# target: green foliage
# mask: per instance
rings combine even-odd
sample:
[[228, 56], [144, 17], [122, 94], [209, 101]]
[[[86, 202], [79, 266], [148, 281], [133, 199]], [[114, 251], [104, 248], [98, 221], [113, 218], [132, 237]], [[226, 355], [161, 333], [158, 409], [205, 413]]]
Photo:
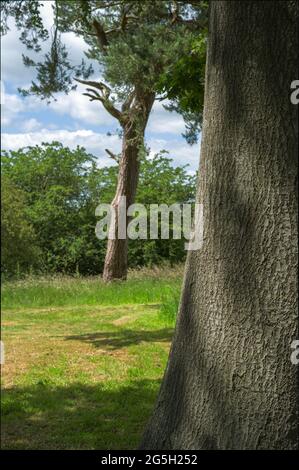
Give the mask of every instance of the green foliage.
[[47, 30], [44, 26], [40, 12], [40, 3], [34, 0], [21, 1], [17, 0], [2, 2], [1, 7], [1, 29], [0, 27], [1, 34], [6, 34], [9, 29], [8, 24], [8, 17], [13, 15], [17, 27], [21, 32], [20, 40], [30, 50], [37, 52], [41, 52], [41, 47], [40, 42], [46, 41], [49, 37], [49, 34]]
[[[5, 258], [5, 272], [13, 274], [18, 263], [26, 271], [37, 266], [46, 272], [59, 272], [83, 274], [98, 274], [102, 272], [107, 242], [98, 240], [95, 235], [96, 216], [95, 209], [99, 203], [110, 203], [114, 196], [118, 172], [118, 166], [97, 168], [95, 157], [87, 153], [83, 147], [71, 150], [56, 142], [9, 152], [4, 151], [2, 157], [2, 173], [4, 177], [3, 230], [9, 225], [12, 236], [3, 238]], [[193, 201], [195, 192], [195, 176], [189, 175], [186, 166], [174, 168], [170, 159], [162, 152], [151, 158], [143, 158], [141, 162], [139, 187], [137, 193], [136, 202], [144, 205], [182, 203]], [[186, 253], [184, 249], [184, 240], [129, 240], [129, 265], [133, 267], [145, 265], [149, 266], [166, 262], [173, 264], [184, 259]], [[29, 248], [39, 251], [38, 263]], [[10, 248], [17, 233], [20, 240], [15, 244], [16, 248]], [[23, 223], [23, 231], [12, 228]], [[35, 237], [33, 243], [28, 234], [32, 233]], [[19, 250], [21, 242], [27, 249]]]
[[204, 88], [205, 67], [206, 55], [206, 31], [204, 31], [201, 36], [193, 40], [191, 52], [189, 55], [184, 55], [167, 70], [160, 78], [159, 84], [162, 92], [166, 92], [168, 99], [178, 101], [182, 111], [193, 113], [196, 113], [203, 108]]
[[[156, 94], [165, 91], [183, 113], [190, 127], [191, 117], [197, 116], [191, 125], [196, 127], [201, 119], [202, 85], [198, 86], [202, 69], [203, 55], [197, 51], [196, 41], [205, 31], [207, 20], [207, 2], [202, 0], [198, 1], [178, 0], [153, 0], [149, 1], [121, 0], [117, 2], [113, 0], [57, 0], [53, 2], [54, 23], [51, 34], [43, 26], [40, 11], [41, 4], [36, 0], [30, 0], [26, 2], [13, 1], [4, 3], [2, 19], [2, 33], [7, 32], [7, 19], [10, 15], [15, 18], [17, 27], [21, 32], [21, 40], [30, 51], [41, 52], [40, 44], [51, 37], [50, 50], [38, 61], [31, 57], [23, 57], [25, 66], [36, 68], [37, 77], [28, 90], [20, 90], [23, 95], [34, 94], [44, 99], [52, 99], [57, 92], [67, 92], [76, 88], [73, 78], [87, 79], [93, 72], [92, 64], [86, 65], [86, 57], [94, 62], [106, 82], [103, 89], [91, 83], [87, 95], [92, 99], [101, 101], [109, 113], [115, 103], [126, 102], [132, 92], [137, 97], [149, 93]], [[67, 50], [63, 41], [63, 33], [74, 33], [83, 39], [88, 49], [82, 52], [82, 62], [76, 65], [69, 59]], [[99, 89], [106, 91], [100, 96]], [[133, 106], [135, 115], [137, 110]]]
[[199, 131], [201, 127], [204, 99], [204, 90], [205, 70], [207, 39], [207, 30], [203, 29], [196, 39], [193, 39], [190, 54], [182, 55], [178, 61], [174, 63], [160, 76], [159, 85], [159, 91], [172, 102], [164, 107], [170, 111], [178, 111], [183, 117], [186, 124], [186, 132], [185, 136], [188, 142], [192, 144], [197, 141]]
[[10, 275], [20, 273], [25, 270], [30, 270], [30, 268], [38, 268], [40, 261], [40, 253], [37, 244], [36, 236], [33, 228], [26, 213], [26, 208], [27, 202], [26, 197], [26, 193], [20, 189], [6, 176], [2, 175], [1, 178], [1, 266], [1, 272], [5, 275]]
[[[170, 205], [176, 203], [182, 204], [189, 202], [194, 202], [195, 192], [196, 176], [187, 174], [188, 165], [177, 167], [172, 167], [172, 160], [166, 156], [167, 152], [163, 151], [151, 159], [147, 158], [142, 161], [139, 180], [139, 185], [136, 197], [136, 202], [144, 205], [149, 210], [149, 204], [165, 204]], [[129, 240], [129, 258], [130, 266], [147, 265], [153, 265], [168, 261], [171, 265], [184, 260], [186, 253], [184, 247], [185, 239], [177, 240], [172, 238], [172, 222], [170, 218], [170, 240], [164, 240], [160, 238], [156, 240]]]
[[72, 151], [55, 142], [51, 144], [32, 147], [13, 152], [3, 152], [2, 163], [2, 172], [9, 177], [18, 188], [26, 193], [27, 197], [26, 215], [34, 228], [39, 246], [42, 252], [42, 265], [48, 271], [60, 271], [75, 272], [77, 268], [83, 272], [90, 273], [100, 264], [103, 255], [99, 242], [94, 235], [94, 205], [91, 201], [93, 191], [89, 187], [89, 180], [95, 173], [94, 157], [86, 153], [84, 149], [79, 147]]

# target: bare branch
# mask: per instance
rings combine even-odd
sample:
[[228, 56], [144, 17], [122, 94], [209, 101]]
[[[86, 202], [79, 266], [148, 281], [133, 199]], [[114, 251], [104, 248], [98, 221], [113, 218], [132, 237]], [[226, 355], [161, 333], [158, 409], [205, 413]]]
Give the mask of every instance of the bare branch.
[[118, 110], [110, 100], [106, 99], [105, 99], [102, 101], [103, 105], [108, 112], [119, 121], [122, 126], [125, 121], [123, 114]]
[[106, 152], [110, 157], [111, 158], [114, 160], [118, 163], [119, 163], [120, 159], [120, 155], [117, 155], [112, 152], [108, 149], [105, 149]]
[[113, 28], [109, 30], [106, 31], [106, 35], [108, 35], [112, 33], [121, 31], [121, 28], [119, 27], [115, 28]]
[[[111, 90], [107, 85], [101, 82], [97, 82], [88, 80], [74, 79], [78, 82], [95, 88], [101, 91], [102, 95], [95, 91], [90, 88], [86, 90], [90, 93], [84, 93], [84, 95], [89, 97], [91, 101], [97, 100], [101, 101], [106, 110], [114, 117], [119, 121], [122, 126], [125, 121], [125, 117], [122, 112], [115, 107], [113, 101], [109, 99], [110, 94]], [[89, 94], [94, 92], [94, 95]]]
[[88, 93], [83, 93], [83, 95], [88, 97], [91, 99], [88, 101], [92, 101], [97, 100], [102, 101], [101, 98], [99, 98], [95, 96]]
[[76, 78], [74, 80], [82, 84], [94, 87], [95, 88], [101, 90], [99, 91], [103, 91], [103, 88], [105, 88], [110, 90], [109, 87], [101, 82], [92, 81], [88, 80], [84, 80]]
[[86, 92], [94, 93], [94, 95], [100, 99], [101, 98], [102, 98], [100, 94], [95, 90], [90, 88], [85, 89], [88, 91]]

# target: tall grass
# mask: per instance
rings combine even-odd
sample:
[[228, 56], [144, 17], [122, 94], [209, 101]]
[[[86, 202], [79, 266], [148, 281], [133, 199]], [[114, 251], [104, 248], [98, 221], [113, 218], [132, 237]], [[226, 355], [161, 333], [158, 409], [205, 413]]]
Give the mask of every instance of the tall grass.
[[163, 268], [141, 269], [130, 272], [126, 282], [115, 282], [108, 284], [103, 283], [99, 277], [72, 277], [68, 276], [36, 277], [32, 276], [18, 281], [7, 281], [2, 284], [2, 307], [6, 309], [37, 308], [53, 306], [80, 305], [109, 305], [159, 303], [165, 304], [172, 299], [174, 292], [179, 292], [182, 278], [182, 266], [174, 268]]
[[180, 286], [176, 286], [171, 289], [165, 294], [163, 294], [159, 311], [161, 317], [165, 319], [167, 322], [171, 322], [172, 323], [175, 321], [178, 311], [180, 300], [180, 290], [181, 292]]

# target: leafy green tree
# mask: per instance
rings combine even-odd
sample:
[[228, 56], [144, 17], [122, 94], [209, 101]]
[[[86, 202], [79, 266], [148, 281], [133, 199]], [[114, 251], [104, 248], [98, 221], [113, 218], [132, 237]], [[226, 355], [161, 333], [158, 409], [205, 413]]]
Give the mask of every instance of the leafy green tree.
[[1, 273], [5, 276], [11, 276], [22, 272], [31, 267], [36, 269], [40, 264], [40, 252], [38, 247], [35, 233], [26, 213], [27, 202], [26, 193], [20, 189], [6, 176], [2, 175], [1, 178]]
[[[174, 203], [192, 203], [195, 199], [195, 195], [196, 175], [192, 175], [188, 173], [188, 165], [174, 167], [171, 158], [167, 157], [167, 151], [162, 151], [151, 158], [148, 157], [148, 153], [140, 162], [140, 169], [139, 182], [135, 202], [144, 205], [149, 212], [150, 204], [165, 204], [170, 205]], [[186, 253], [184, 245], [186, 240], [182, 239], [178, 240], [172, 238], [173, 223], [170, 217], [170, 239], [164, 240], [160, 238], [156, 240], [144, 240], [140, 239], [134, 240], [129, 240], [128, 247], [128, 263], [129, 267], [134, 267], [146, 265], [154, 265], [166, 262], [172, 264], [179, 262], [185, 259]], [[117, 185], [118, 168], [114, 166], [98, 169], [94, 177], [93, 175], [94, 185], [93, 190], [94, 196], [94, 200], [104, 203], [109, 203]], [[148, 234], [149, 232], [149, 217], [148, 219]]]
[[[67, 92], [74, 88], [74, 78], [88, 87], [85, 94], [92, 101], [99, 102], [119, 123], [123, 137], [122, 148], [119, 164], [118, 182], [112, 204], [117, 209], [121, 197], [126, 196], [128, 206], [134, 202], [138, 183], [140, 159], [144, 153], [144, 134], [150, 112], [160, 87], [160, 77], [181, 57], [189, 54], [192, 43], [206, 23], [206, 1], [168, 0], [153, 0], [144, 2], [133, 0], [93, 0], [83, 1], [55, 0], [54, 5], [54, 27], [50, 51], [46, 55], [43, 61], [36, 61], [28, 57], [24, 57], [24, 64], [36, 67], [37, 73], [37, 80], [33, 82], [29, 90], [22, 91], [24, 95], [32, 93], [44, 99], [51, 99], [56, 92], [62, 91]], [[10, 15], [15, 17], [17, 27], [22, 31], [21, 40], [29, 49], [40, 52], [40, 42], [50, 38], [42, 23], [39, 2], [35, 0], [23, 2], [17, 1], [5, 2], [4, 7], [2, 31], [7, 31], [6, 17]], [[96, 61], [100, 67], [103, 81], [88, 79], [92, 72], [92, 68], [84, 63], [75, 66], [69, 60], [62, 33], [73, 32], [78, 36], [82, 37], [88, 46], [86, 53], [87, 58]], [[126, 278], [128, 241], [115, 239], [108, 242], [106, 261], [103, 275], [104, 279]]]
[[[136, 202], [145, 205], [149, 212], [150, 203], [159, 205], [164, 204], [170, 206], [175, 203], [182, 204], [195, 201], [195, 194], [196, 176], [188, 174], [188, 165], [173, 167], [172, 163], [172, 159], [167, 157], [167, 152], [162, 151], [150, 159], [146, 158], [141, 162], [140, 177], [136, 198]], [[151, 265], [158, 264], [164, 261], [174, 264], [185, 259], [186, 252], [184, 247], [186, 239], [173, 239], [173, 224], [172, 217], [170, 217], [170, 236], [169, 240], [165, 240], [160, 237], [156, 240], [141, 240], [129, 241], [129, 265]], [[161, 221], [159, 218], [159, 231], [161, 228]]]
[[34, 228], [43, 257], [43, 264], [47, 270], [73, 272], [77, 269], [85, 274], [100, 271], [103, 254], [100, 243], [94, 235], [94, 211], [95, 203], [91, 202], [92, 192], [89, 187], [89, 180], [95, 172], [95, 158], [79, 147], [73, 151], [56, 142], [9, 152], [3, 152], [2, 161], [2, 173], [8, 176], [17, 187], [26, 194], [28, 205], [26, 209], [26, 214]]
[[175, 111], [181, 114], [184, 119], [186, 127], [186, 131], [184, 135], [188, 143], [193, 144], [197, 142], [199, 134], [201, 130], [204, 99], [204, 87], [206, 58], [207, 40], [207, 29], [204, 28], [194, 40], [192, 43], [190, 54], [184, 55], [161, 75], [159, 85], [163, 98], [169, 98], [170, 104], [163, 106], [170, 111]]
[[[40, 267], [46, 271], [88, 274], [100, 274], [103, 270], [107, 242], [98, 240], [95, 235], [96, 216], [95, 209], [100, 202], [109, 204], [117, 186], [118, 166], [96, 168], [96, 159], [82, 148], [71, 150], [56, 142], [9, 152], [3, 151], [1, 167], [3, 175], [24, 198], [23, 216], [36, 235], [36, 243], [40, 251]], [[148, 208], [150, 203], [157, 204], [171, 204], [175, 202], [185, 203], [193, 200], [195, 192], [195, 176], [189, 175], [186, 166], [174, 168], [171, 160], [162, 152], [151, 158], [143, 158], [140, 167], [140, 183], [138, 188], [136, 202], [141, 203]], [[184, 240], [160, 240], [129, 240], [129, 266], [133, 267], [167, 262], [174, 263], [185, 258]], [[23, 270], [29, 269], [31, 264], [31, 256], [23, 262]], [[10, 249], [8, 245], [6, 251], [9, 255]], [[13, 265], [17, 264], [14, 260]]]

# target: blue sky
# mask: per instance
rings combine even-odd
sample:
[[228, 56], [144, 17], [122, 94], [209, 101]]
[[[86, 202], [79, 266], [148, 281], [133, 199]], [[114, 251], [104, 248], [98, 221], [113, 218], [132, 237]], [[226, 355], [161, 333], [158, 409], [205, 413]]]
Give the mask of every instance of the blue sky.
[[[107, 148], [118, 154], [121, 148], [121, 140], [115, 135], [107, 136], [107, 132], [114, 133], [119, 123], [105, 111], [99, 102], [90, 102], [87, 97], [83, 96], [84, 87], [80, 85], [76, 90], [67, 95], [61, 94], [57, 96], [57, 101], [48, 105], [35, 97], [22, 98], [17, 91], [18, 87], [26, 88], [34, 77], [34, 70], [24, 67], [21, 56], [23, 52], [30, 55], [18, 39], [20, 34], [10, 22], [10, 31], [1, 39], [1, 66], [2, 90], [1, 97], [2, 109], [1, 116], [2, 138], [2, 148], [14, 150], [21, 147], [57, 140], [72, 148], [81, 145], [97, 157], [99, 166], [110, 165], [114, 163], [103, 150]], [[184, 131], [184, 123], [180, 115], [166, 111], [163, 107], [161, 102], [156, 101], [146, 130], [146, 142], [153, 154], [163, 149], [169, 150], [169, 156], [174, 159], [174, 164], [189, 164], [192, 172], [197, 170], [199, 159], [199, 145], [189, 146], [181, 135]], [[83, 41], [70, 32], [63, 36], [73, 61], [80, 62], [86, 47]], [[51, 1], [44, 2], [43, 13], [44, 21], [47, 27], [51, 27], [52, 20]], [[97, 78], [100, 74], [95, 73], [93, 78]]]

